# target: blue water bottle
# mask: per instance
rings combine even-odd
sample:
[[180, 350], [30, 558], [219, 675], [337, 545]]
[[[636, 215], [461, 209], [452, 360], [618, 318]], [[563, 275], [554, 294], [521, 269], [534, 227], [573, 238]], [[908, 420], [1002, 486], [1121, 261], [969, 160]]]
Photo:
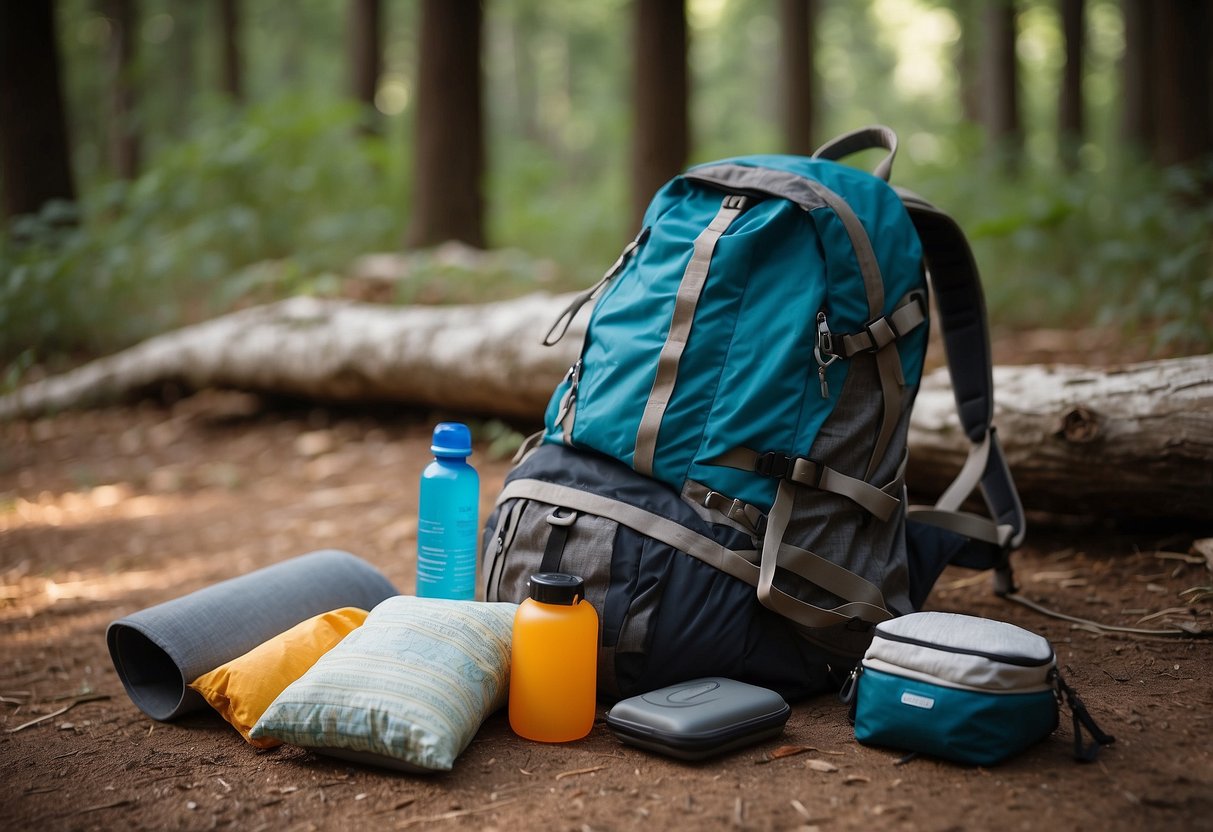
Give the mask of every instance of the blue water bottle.
[[479, 480], [477, 472], [466, 460], [472, 449], [470, 431], [466, 425], [459, 423], [440, 423], [434, 429], [431, 450], [436, 457], [424, 470], [420, 482], [416, 594], [420, 597], [473, 600], [475, 592], [479, 497]]

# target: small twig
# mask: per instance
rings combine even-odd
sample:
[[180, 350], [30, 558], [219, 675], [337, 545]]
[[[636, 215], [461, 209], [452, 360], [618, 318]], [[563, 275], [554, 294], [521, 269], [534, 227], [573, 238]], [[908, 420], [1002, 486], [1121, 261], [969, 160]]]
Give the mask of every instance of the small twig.
[[60, 787], [48, 787], [45, 786], [41, 787], [34, 787], [27, 789], [22, 793], [28, 796], [32, 795], [49, 793], [60, 790]]
[[78, 697], [63, 707], [53, 712], [29, 721], [14, 728], [6, 729], [6, 733], [15, 733], [24, 729], [61, 715], [72, 709], [76, 705], [89, 702], [103, 700], [107, 700], [111, 698], [109, 694], [90, 694], [90, 695]]
[[556, 774], [554, 778], [556, 780], [560, 780], [569, 777], [596, 772], [604, 769], [607, 766], [601, 765], [596, 766], [566, 771]]
[[510, 798], [480, 807], [471, 809], [453, 810], [436, 815], [411, 818], [403, 821], [396, 827], [401, 829], [413, 826], [446, 820], [492, 811], [503, 806], [516, 802], [517, 798]]
[[1175, 614], [1187, 614], [1191, 611], [1186, 607], [1174, 607], [1155, 612], [1138, 619], [1136, 623], [1140, 624], [1155, 619]]
[[93, 812], [130, 805], [137, 802], [128, 798], [124, 798], [109, 803], [96, 805], [80, 809], [70, 814], [85, 814]]

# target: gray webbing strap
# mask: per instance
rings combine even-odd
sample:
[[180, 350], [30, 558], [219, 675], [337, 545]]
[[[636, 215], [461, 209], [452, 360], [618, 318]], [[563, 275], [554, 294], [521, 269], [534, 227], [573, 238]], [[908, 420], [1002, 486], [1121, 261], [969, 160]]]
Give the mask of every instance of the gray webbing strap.
[[881, 425], [865, 475], [865, 479], [871, 478], [888, 449], [895, 434], [901, 413], [905, 384], [901, 363], [900, 353], [889, 345], [875, 352], [878, 375], [882, 392], [883, 408]]
[[782, 542], [791, 516], [794, 499], [793, 483], [785, 480], [780, 482], [775, 502], [768, 516], [766, 532], [762, 546], [757, 589], [758, 598], [763, 605], [786, 618], [807, 627], [826, 627], [847, 623], [856, 618], [872, 624], [892, 618], [878, 588], [861, 577], [803, 550], [799, 550], [802, 554], [793, 558], [801, 577], [845, 600], [844, 604], [832, 609], [822, 608], [788, 595], [774, 586], [777, 567], [786, 568], [780, 557], [791, 548]]
[[[985, 455], [983, 467], [971, 455], [964, 468], [977, 468], [978, 483], [996, 526], [1010, 526], [1012, 532], [1006, 544], [1013, 548], [1020, 545], [1026, 532], [1024, 512], [1008, 466], [992, 426], [993, 400], [992, 360], [985, 304], [976, 262], [964, 233], [952, 218], [918, 195], [899, 187], [898, 191], [921, 240], [935, 298], [960, 424], [974, 446], [974, 454]], [[961, 476], [945, 493], [949, 505], [958, 505], [971, 493], [974, 470], [962, 471]]]
[[[849, 476], [813, 460], [801, 457], [787, 460], [787, 471], [780, 477], [796, 483], [837, 494], [848, 498], [882, 521], [887, 521], [900, 504], [900, 500], [880, 488], [862, 480]], [[729, 467], [747, 471], [759, 471], [758, 459], [764, 455], [747, 448], [736, 448], [709, 460], [705, 464]]]
[[840, 219], [853, 247], [864, 283], [869, 305], [869, 318], [874, 319], [879, 316], [884, 303], [884, 289], [879, 266], [866, 231], [861, 222], [843, 198], [819, 182], [785, 171], [732, 164], [720, 164], [691, 169], [683, 175], [685, 179], [702, 182], [732, 191], [787, 199], [808, 212], [823, 206], [829, 206]]
[[[867, 233], [858, 217], [842, 197], [817, 181], [786, 172], [732, 164], [722, 164], [694, 168], [684, 174], [685, 178], [737, 191], [785, 198], [810, 211], [824, 204], [832, 209], [842, 223], [851, 243], [864, 284], [869, 308], [868, 320], [877, 321], [881, 316], [884, 303], [884, 286], [879, 265]], [[886, 451], [900, 417], [903, 384], [899, 358], [894, 354], [881, 357], [882, 350], [877, 353], [884, 407], [882, 423], [868, 469], [869, 478]], [[869, 128], [838, 140], [839, 155], [825, 158], [837, 158], [868, 146], [888, 146], [892, 152], [882, 165], [887, 175], [896, 146], [896, 136], [887, 128]], [[818, 153], [828, 152], [829, 144]]]
[[788, 200], [807, 212], [825, 206], [825, 202], [819, 194], [809, 186], [809, 181], [804, 177], [787, 171], [727, 163], [692, 168], [682, 175], [684, 179], [704, 183], [729, 192], [745, 194], [761, 198], [779, 198]]
[[958, 511], [963, 503], [979, 484], [988, 462], [991, 443], [989, 433], [980, 443], [973, 445], [960, 472], [936, 502], [934, 508], [943, 511]]
[[814, 152], [813, 157], [829, 160], [840, 160], [845, 157], [864, 150], [876, 148], [886, 149], [888, 153], [874, 169], [873, 174], [885, 181], [889, 181], [898, 146], [898, 140], [895, 132], [890, 128], [880, 125], [874, 125], [856, 130], [839, 136], [824, 144]]
[[916, 290], [907, 294], [890, 315], [881, 317], [867, 324], [864, 330], [853, 334], [832, 335], [836, 346], [832, 353], [844, 358], [849, 358], [862, 352], [879, 350], [916, 328], [927, 320], [927, 299], [924, 292]]
[[[810, 187], [817, 191], [843, 223], [852, 244], [864, 283], [869, 306], [869, 320], [879, 319], [884, 303], [884, 287], [879, 265], [869, 238], [860, 220], [841, 197], [819, 183], [810, 181]], [[866, 473], [865, 478], [871, 477], [888, 448], [900, 418], [904, 384], [899, 354], [887, 345], [876, 353], [877, 367], [881, 385], [883, 407], [881, 424]]]
[[735, 552], [711, 539], [688, 529], [676, 522], [620, 501], [575, 488], [533, 479], [516, 479], [506, 484], [497, 499], [497, 506], [511, 499], [529, 499], [611, 519], [640, 533], [656, 539], [706, 563], [715, 568], [751, 585], [757, 585], [758, 569], [749, 558], [757, 559], [757, 552]]
[[[1015, 526], [1015, 517], [1023, 518], [1023, 511], [1006, 462], [1002, 454], [995, 429], [991, 429], [983, 441], [973, 446], [960, 472], [932, 507], [910, 506], [906, 517], [1004, 547], [1017, 548], [1023, 541], [1024, 525]], [[960, 511], [965, 500], [979, 487], [993, 520]], [[1001, 493], [996, 489], [1010, 485], [1010, 493]], [[1010, 510], [999, 510], [1000, 505], [1010, 506]]]
[[568, 387], [562, 397], [553, 423], [560, 426], [564, 444], [573, 447], [572, 432], [576, 411], [576, 406], [583, 366], [583, 360], [579, 358], [570, 368], [566, 376]]
[[590, 301], [596, 299], [615, 276], [624, 266], [636, 250], [647, 239], [650, 229], [646, 226], [638, 234], [635, 239], [628, 244], [618, 258], [595, 285], [574, 297], [568, 306], [564, 309], [553, 323], [542, 340], [544, 346], [553, 346], [561, 340], [581, 308]]
[[869, 320], [879, 317], [884, 304], [884, 286], [880, 268], [869, 237], [858, 217], [842, 197], [817, 181], [805, 179], [808, 185], [831, 208], [841, 221], [852, 245], [864, 284], [869, 308]]
[[989, 519], [966, 512], [950, 510], [946, 511], [928, 507], [911, 506], [907, 511], [907, 518], [951, 531], [966, 537], [1004, 547], [1010, 544], [1013, 532], [1012, 526], [996, 524]]
[[743, 212], [748, 202], [745, 196], [729, 195], [724, 198], [716, 216], [695, 240], [693, 252], [679, 286], [668, 334], [659, 355], [655, 378], [638, 428], [633, 463], [634, 471], [651, 476], [660, 426], [674, 389], [680, 361], [691, 333], [694, 316], [708, 273], [716, 245], [734, 219]]
[[765, 514], [755, 506], [713, 490], [707, 490], [701, 502], [704, 507], [716, 512], [736, 524], [741, 526], [752, 535], [759, 535], [762, 527], [765, 522]]

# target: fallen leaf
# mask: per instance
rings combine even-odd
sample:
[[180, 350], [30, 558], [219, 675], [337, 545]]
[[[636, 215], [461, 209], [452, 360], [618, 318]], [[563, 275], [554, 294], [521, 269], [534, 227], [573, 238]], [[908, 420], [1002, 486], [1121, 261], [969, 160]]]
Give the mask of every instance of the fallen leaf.
[[849, 775], [843, 779], [844, 785], [850, 785], [865, 784], [870, 782], [870, 778], [860, 775]]
[[838, 767], [828, 761], [817, 759], [810, 759], [806, 764], [807, 767], [815, 771], [822, 772], [834, 772], [838, 771]]
[[780, 759], [796, 755], [810, 751], [815, 751], [815, 748], [807, 746], [784, 745], [777, 748], [770, 752], [769, 759]]

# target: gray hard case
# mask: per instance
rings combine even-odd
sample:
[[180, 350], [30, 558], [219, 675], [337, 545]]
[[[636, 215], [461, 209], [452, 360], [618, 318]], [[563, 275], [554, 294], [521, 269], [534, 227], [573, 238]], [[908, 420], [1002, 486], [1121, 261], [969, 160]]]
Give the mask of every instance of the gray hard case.
[[607, 716], [607, 726], [622, 742], [685, 760], [697, 760], [749, 745], [776, 736], [782, 732], [790, 714], [790, 706], [774, 691], [722, 677], [706, 677], [670, 686], [622, 700], [613, 706]]

